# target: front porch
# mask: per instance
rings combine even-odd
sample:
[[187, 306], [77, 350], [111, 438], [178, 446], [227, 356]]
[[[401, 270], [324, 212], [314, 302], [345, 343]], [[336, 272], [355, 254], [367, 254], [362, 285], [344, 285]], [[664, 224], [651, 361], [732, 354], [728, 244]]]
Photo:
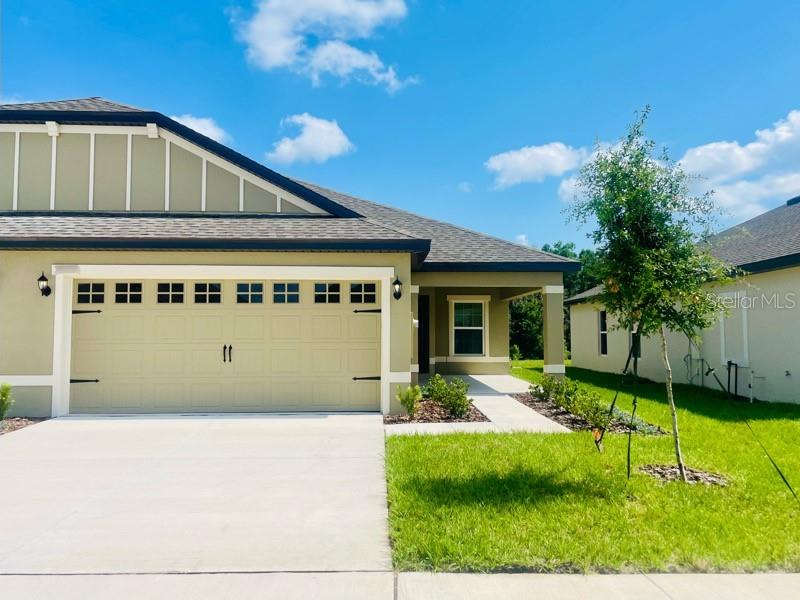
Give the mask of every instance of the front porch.
[[416, 383], [421, 376], [432, 374], [497, 375], [508, 373], [510, 368], [509, 347], [509, 301], [532, 294], [542, 294], [543, 302], [544, 358], [545, 372], [556, 375], [564, 374], [563, 282], [561, 272], [412, 272], [411, 305], [414, 326], [412, 336], [412, 381]]

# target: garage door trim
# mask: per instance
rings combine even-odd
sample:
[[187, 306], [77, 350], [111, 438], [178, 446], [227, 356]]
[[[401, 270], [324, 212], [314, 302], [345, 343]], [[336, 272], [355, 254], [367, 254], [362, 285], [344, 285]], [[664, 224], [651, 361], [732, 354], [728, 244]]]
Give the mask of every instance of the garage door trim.
[[270, 279], [376, 281], [381, 281], [381, 330], [380, 335], [381, 357], [381, 372], [380, 395], [381, 413], [388, 414], [390, 405], [390, 296], [391, 282], [395, 276], [395, 268], [391, 266], [379, 267], [303, 266], [280, 265], [270, 266], [240, 265], [156, 265], [86, 264], [58, 264], [52, 266], [52, 273], [55, 277], [53, 372], [52, 417], [69, 415], [70, 374], [71, 364], [73, 283], [76, 278], [119, 279], [168, 279], [172, 278], [195, 279], [211, 279], [266, 280]]

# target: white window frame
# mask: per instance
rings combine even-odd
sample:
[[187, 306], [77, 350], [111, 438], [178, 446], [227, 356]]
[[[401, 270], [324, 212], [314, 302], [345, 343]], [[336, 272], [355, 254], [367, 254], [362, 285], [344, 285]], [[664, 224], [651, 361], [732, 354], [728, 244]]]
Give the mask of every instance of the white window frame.
[[[144, 287], [143, 282], [137, 281], [116, 281], [113, 288], [114, 302], [116, 304], [142, 304], [144, 300]], [[132, 291], [130, 286], [139, 284], [139, 291]], [[133, 302], [132, 298], [136, 296], [139, 298], [138, 302]], [[123, 302], [118, 301], [119, 296], [126, 298]], [[124, 286], [124, 289], [120, 291], [118, 286]]]
[[[75, 302], [82, 305], [87, 304], [104, 304], [107, 291], [106, 286], [104, 281], [100, 282], [96, 281], [81, 281], [76, 284]], [[88, 302], [81, 302], [80, 299], [83, 296], [88, 296]], [[89, 286], [89, 291], [81, 291], [81, 286], [85, 286]], [[97, 298], [102, 298], [102, 300], [97, 300]]]
[[[335, 281], [316, 281], [313, 285], [313, 304], [344, 304], [342, 296], [346, 293], [343, 290], [344, 286], [341, 282]], [[317, 299], [318, 295], [324, 297], [325, 301], [320, 303]], [[317, 291], [317, 286], [325, 286], [325, 291]], [[338, 290], [332, 290], [331, 286], [338, 285]], [[334, 297], [339, 298], [335, 302], [330, 300]]]
[[[608, 312], [604, 309], [600, 309], [598, 312], [598, 347], [597, 347], [599, 356], [609, 356], [609, 339], [608, 316]], [[605, 336], [606, 343], [605, 354], [603, 351], [603, 346], [602, 342], [603, 336]], [[603, 329], [603, 319], [602, 315], [605, 315], [605, 329]]]
[[[348, 295], [350, 304], [356, 304], [373, 305], [377, 303], [378, 295], [378, 285], [374, 282], [349, 282], [348, 287]], [[360, 296], [362, 300], [358, 301], [353, 300], [354, 296]], [[372, 286], [372, 291], [367, 291], [366, 286]], [[374, 298], [370, 301], [366, 301], [367, 296]], [[357, 290], [353, 290], [353, 286], [358, 286]]]
[[[156, 304], [160, 306], [177, 305], [182, 305], [187, 303], [186, 299], [187, 291], [187, 283], [182, 281], [156, 281], [155, 300]], [[159, 295], [166, 295], [168, 302], [159, 302]], [[168, 289], [166, 292], [158, 290], [160, 285], [167, 285]], [[181, 285], [180, 291], [175, 286]], [[175, 300], [180, 295], [180, 301]]]
[[[488, 356], [489, 327], [489, 315], [488, 306], [492, 296], [486, 295], [461, 295], [457, 296], [448, 296], [449, 310], [449, 357], [484, 357]], [[478, 354], [456, 354], [455, 349], [455, 336], [454, 309], [456, 303], [473, 304], [482, 304], [483, 312], [483, 327], [479, 328], [475, 327], [471, 328], [467, 328], [459, 327], [459, 329], [471, 329], [475, 330], [479, 329], [483, 329], [482, 344], [482, 353]]]
[[[302, 287], [299, 281], [275, 281], [271, 283], [271, 303], [277, 306], [299, 305], [302, 301]], [[286, 286], [284, 291], [277, 291], [275, 288], [276, 285], [282, 285]], [[284, 302], [276, 302], [275, 297], [281, 294], [284, 298]], [[289, 291], [288, 286], [291, 285], [297, 285], [297, 291]], [[289, 301], [290, 296], [297, 296], [297, 302], [292, 302]]]
[[[224, 296], [223, 281], [197, 281], [192, 284], [192, 300], [194, 305], [211, 306], [215, 306], [222, 305], [224, 301]], [[211, 297], [219, 295], [219, 302], [211, 302]], [[213, 291], [209, 288], [213, 285], [219, 286], [219, 291]], [[198, 291], [198, 286], [206, 285], [205, 291]], [[198, 302], [198, 297], [204, 297], [205, 301]]]
[[[239, 306], [255, 305], [257, 306], [265, 303], [265, 293], [266, 287], [263, 281], [237, 281], [235, 284], [235, 304]], [[261, 291], [253, 291], [253, 285], [261, 285]], [[261, 296], [261, 302], [256, 302], [252, 301], [254, 296]], [[246, 291], [240, 291], [239, 289], [242, 285], [247, 286]], [[247, 300], [244, 302], [240, 302], [240, 296], [244, 296]]]

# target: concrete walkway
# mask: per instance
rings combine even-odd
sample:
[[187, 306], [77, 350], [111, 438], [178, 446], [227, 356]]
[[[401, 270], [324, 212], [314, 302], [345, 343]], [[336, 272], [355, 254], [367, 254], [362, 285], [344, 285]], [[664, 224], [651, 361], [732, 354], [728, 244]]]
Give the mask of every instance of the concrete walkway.
[[491, 422], [447, 423], [418, 423], [386, 425], [386, 435], [436, 434], [460, 433], [519, 432], [548, 433], [566, 433], [570, 430], [517, 401], [507, 394], [522, 393], [528, 391], [530, 384], [510, 375], [478, 375], [474, 376], [459, 376], [470, 384], [468, 395], [475, 405]]
[[241, 574], [84, 575], [36, 577], [24, 576], [0, 576], [0, 596], [4, 598], [47, 600], [140, 600], [229, 600], [252, 599], [309, 600], [660, 600], [797, 600], [800, 587], [800, 574], [709, 575], [695, 574], [605, 575], [491, 574], [357, 573], [263, 573]]

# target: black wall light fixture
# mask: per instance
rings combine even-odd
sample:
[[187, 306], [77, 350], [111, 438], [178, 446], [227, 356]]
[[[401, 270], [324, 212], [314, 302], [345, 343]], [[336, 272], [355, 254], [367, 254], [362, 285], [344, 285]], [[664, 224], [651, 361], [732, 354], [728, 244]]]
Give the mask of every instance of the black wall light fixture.
[[48, 283], [48, 279], [44, 274], [43, 271], [41, 275], [37, 280], [38, 287], [42, 295], [46, 297], [51, 294], [51, 289]]
[[402, 297], [402, 282], [397, 277], [392, 284], [394, 298], [398, 300]]

